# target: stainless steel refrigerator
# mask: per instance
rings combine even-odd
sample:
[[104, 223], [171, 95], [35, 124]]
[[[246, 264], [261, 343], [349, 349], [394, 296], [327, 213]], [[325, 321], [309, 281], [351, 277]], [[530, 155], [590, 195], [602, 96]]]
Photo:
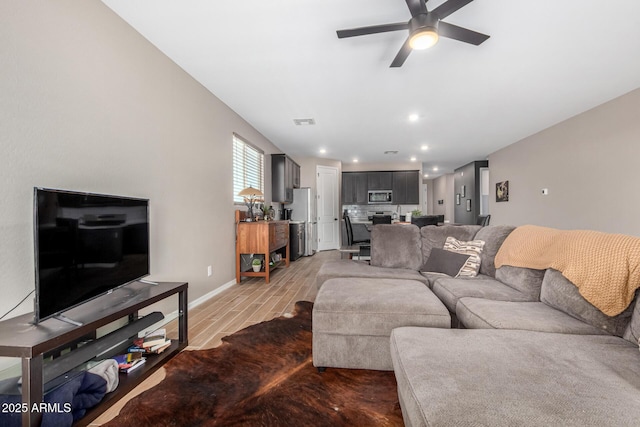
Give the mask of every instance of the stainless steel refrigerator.
[[305, 246], [303, 256], [312, 256], [317, 250], [317, 227], [316, 204], [316, 198], [315, 193], [311, 188], [305, 187], [293, 190], [293, 202], [285, 206], [291, 209], [291, 221], [304, 221]]

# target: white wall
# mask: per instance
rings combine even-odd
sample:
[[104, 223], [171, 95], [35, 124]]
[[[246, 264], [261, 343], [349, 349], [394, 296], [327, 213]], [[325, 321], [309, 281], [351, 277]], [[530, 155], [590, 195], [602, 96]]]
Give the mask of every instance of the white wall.
[[[445, 221], [454, 222], [454, 202], [455, 204], [454, 195], [454, 174], [446, 174], [431, 180], [433, 190], [432, 194], [433, 212], [434, 215], [445, 215]], [[438, 205], [437, 200], [442, 200], [444, 201], [443, 205]]]
[[[99, 1], [58, 0], [54, 1], [21, 0], [0, 2], [0, 190], [0, 286], [3, 296], [0, 300], [0, 314], [5, 312], [34, 289], [32, 214], [32, 192], [34, 186], [39, 186], [149, 198], [151, 207], [151, 278], [159, 280], [188, 281], [191, 301], [226, 283], [234, 281], [234, 207], [232, 199], [232, 132], [237, 133], [269, 154], [280, 151], [247, 123], [160, 52]], [[13, 315], [32, 311], [32, 301], [30, 297]], [[213, 277], [207, 277], [207, 265], [213, 265]], [[268, 178], [271, 161], [266, 161]]]
[[[629, 93], [542, 131], [489, 155], [490, 179], [490, 202], [491, 224], [535, 224], [564, 229], [591, 229], [640, 236], [640, 197], [638, 171], [640, 155], [640, 88]], [[509, 180], [509, 202], [495, 203], [495, 183]], [[541, 193], [542, 188], [549, 188], [549, 195], [544, 197]]]

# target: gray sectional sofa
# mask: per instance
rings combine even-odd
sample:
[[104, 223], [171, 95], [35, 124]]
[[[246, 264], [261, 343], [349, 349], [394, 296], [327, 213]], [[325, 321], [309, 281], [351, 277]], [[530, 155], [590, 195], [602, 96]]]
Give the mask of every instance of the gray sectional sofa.
[[[393, 369], [397, 378], [399, 398], [406, 426], [548, 426], [552, 425], [589, 426], [625, 426], [640, 425], [640, 308], [635, 299], [625, 311], [613, 317], [605, 315], [581, 296], [577, 287], [554, 269], [538, 270], [504, 265], [496, 270], [494, 262], [496, 254], [514, 226], [429, 226], [419, 229], [415, 226], [379, 225], [372, 230], [371, 264], [348, 260], [326, 262], [316, 276], [320, 303], [340, 286], [341, 297], [356, 300], [357, 294], [350, 290], [350, 277], [362, 293], [368, 284], [383, 280], [386, 287], [396, 279], [421, 283], [441, 301], [450, 313], [453, 329], [410, 324], [394, 325], [388, 336], [391, 364], [376, 369]], [[472, 278], [454, 278], [439, 273], [423, 271], [434, 248], [442, 248], [448, 235], [463, 240], [484, 240], [479, 274]], [[340, 325], [342, 314], [323, 309], [321, 322]], [[316, 342], [314, 337], [314, 359], [332, 345], [332, 341]], [[357, 363], [363, 363], [362, 368], [371, 369], [365, 355]], [[374, 292], [366, 295], [370, 308]], [[338, 333], [348, 336], [352, 326]], [[377, 351], [367, 348], [372, 358]], [[387, 341], [378, 336], [376, 342]], [[424, 288], [415, 287], [415, 293]]]

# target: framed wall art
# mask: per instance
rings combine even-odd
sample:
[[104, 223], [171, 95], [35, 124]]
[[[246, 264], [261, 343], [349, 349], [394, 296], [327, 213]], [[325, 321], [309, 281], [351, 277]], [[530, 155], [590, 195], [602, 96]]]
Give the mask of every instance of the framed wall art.
[[509, 181], [502, 181], [504, 182], [500, 182], [496, 183], [496, 202], [508, 202], [509, 200]]
[[467, 212], [471, 212], [472, 208], [471, 210], [471, 199], [466, 199], [466, 210]]
[[461, 204], [461, 200], [460, 193], [457, 193], [456, 196], [456, 205], [460, 205]]

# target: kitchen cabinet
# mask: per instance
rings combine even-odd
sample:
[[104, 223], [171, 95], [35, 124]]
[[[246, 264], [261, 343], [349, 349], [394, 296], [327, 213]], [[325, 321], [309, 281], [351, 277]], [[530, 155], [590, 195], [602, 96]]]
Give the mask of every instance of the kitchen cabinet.
[[342, 203], [346, 205], [360, 205], [368, 203], [368, 172], [344, 172], [342, 175]]
[[300, 188], [300, 166], [285, 154], [272, 154], [272, 202], [289, 203], [293, 202], [293, 188]]
[[420, 203], [419, 199], [420, 177], [420, 172], [416, 170], [417, 171], [393, 171], [393, 183], [392, 187], [393, 193], [393, 203], [396, 204], [417, 205]]
[[380, 171], [358, 172], [342, 172], [342, 205], [364, 205], [368, 204], [368, 191], [373, 190], [393, 190], [393, 204], [419, 205], [419, 200], [420, 188], [420, 171], [416, 170], [408, 170], [406, 171]]
[[393, 172], [387, 171], [382, 171], [380, 172], [367, 172], [367, 191], [372, 190], [388, 190], [392, 189], [393, 181]]

